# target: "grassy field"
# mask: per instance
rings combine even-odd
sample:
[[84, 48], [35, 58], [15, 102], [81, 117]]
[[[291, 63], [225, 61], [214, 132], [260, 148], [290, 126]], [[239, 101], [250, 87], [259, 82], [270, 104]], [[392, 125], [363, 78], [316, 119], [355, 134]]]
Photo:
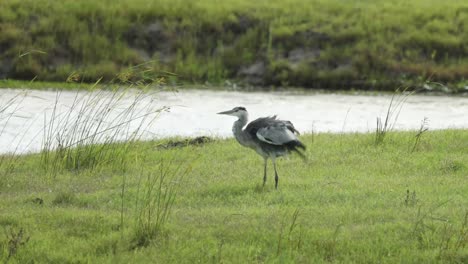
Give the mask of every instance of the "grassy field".
[[213, 0], [187, 1], [183, 0], [139, 0], [97, 1], [2, 0], [0, 4], [0, 78], [51, 81], [79, 81], [94, 82], [101, 78], [123, 83], [138, 80], [150, 81], [164, 76], [167, 83], [193, 82], [200, 83], [222, 83], [228, 79], [255, 85], [300, 86], [317, 88], [358, 89], [393, 89], [400, 84], [420, 86], [427, 80], [442, 83], [429, 85], [432, 90], [447, 87], [452, 91], [465, 90], [468, 73], [468, 33], [465, 25], [468, 18], [468, 2], [456, 0], [440, 1], [432, 0], [354, 1], [332, 0], [227, 0], [223, 1]]
[[[465, 129], [425, 132], [416, 145], [416, 131], [388, 133], [381, 144], [375, 145], [375, 134], [332, 134], [322, 133], [302, 136], [301, 140], [307, 145], [308, 162], [303, 162], [296, 156], [279, 162], [280, 187], [275, 191], [271, 164], [266, 187], [262, 187], [262, 160], [252, 151], [241, 147], [233, 139], [217, 140], [203, 144], [174, 147], [166, 141], [138, 142], [114, 146], [111, 156], [94, 154], [94, 163], [78, 162], [81, 166], [67, 166], [69, 159], [83, 161], [78, 154], [49, 153], [49, 158], [56, 157], [54, 166], [48, 166], [43, 153], [20, 156], [0, 156], [0, 250], [0, 260], [11, 263], [301, 263], [468, 263], [468, 133]], [[99, 150], [99, 144], [91, 149]]]

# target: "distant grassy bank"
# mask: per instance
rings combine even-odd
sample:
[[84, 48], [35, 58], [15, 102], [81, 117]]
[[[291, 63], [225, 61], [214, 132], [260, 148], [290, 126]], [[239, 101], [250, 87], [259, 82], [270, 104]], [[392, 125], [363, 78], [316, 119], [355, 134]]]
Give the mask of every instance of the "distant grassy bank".
[[452, 0], [445, 1], [427, 0], [403, 1], [366, 0], [361, 1], [321, 0], [227, 0], [223, 1], [211, 0], [192, 1], [178, 0], [113, 0], [50, 1], [46, 0], [2, 0], [0, 6], [0, 78], [48, 81], [77, 81], [94, 82], [102, 77], [106, 80], [122, 83], [139, 80], [149, 82], [165, 76], [163, 82], [220, 83], [229, 80], [242, 84], [264, 86], [293, 86], [340, 89], [381, 89], [392, 90], [401, 85], [421, 87], [427, 79], [441, 84], [425, 85], [429, 89], [466, 90], [468, 74], [468, 40], [468, 2]]
[[[67, 263], [74, 262], [111, 263], [392, 263], [468, 263], [468, 155], [467, 151], [468, 134], [467, 130], [444, 130], [425, 133], [415, 147], [416, 131], [389, 133], [382, 144], [374, 145], [374, 134], [332, 134], [322, 133], [303, 136], [301, 140], [307, 145], [308, 162], [304, 163], [296, 157], [280, 161], [278, 169], [280, 175], [279, 190], [274, 189], [273, 171], [270, 165], [266, 188], [262, 186], [262, 160], [252, 151], [241, 147], [232, 139], [185, 146], [161, 141], [117, 145], [106, 149], [98, 145], [75, 152], [48, 153], [49, 163], [43, 154], [20, 156], [0, 156], [0, 260], [10, 263]], [[111, 155], [100, 155], [111, 150]]]

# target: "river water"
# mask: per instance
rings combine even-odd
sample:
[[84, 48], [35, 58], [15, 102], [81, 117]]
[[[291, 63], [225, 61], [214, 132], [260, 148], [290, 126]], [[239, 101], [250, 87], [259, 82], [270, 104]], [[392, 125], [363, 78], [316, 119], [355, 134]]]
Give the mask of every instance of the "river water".
[[[0, 153], [24, 153], [40, 151], [44, 142], [60, 141], [60, 131], [66, 131], [79, 122], [87, 124], [96, 121], [98, 128], [89, 129], [102, 135], [109, 133], [118, 140], [125, 140], [136, 129], [143, 139], [152, 139], [177, 136], [190, 137], [200, 136], [221, 137], [231, 137], [231, 127], [236, 118], [215, 114], [237, 106], [246, 107], [252, 120], [258, 117], [277, 114], [279, 118], [292, 121], [300, 132], [329, 132], [338, 133], [375, 131], [378, 116], [384, 120], [391, 102], [393, 114], [390, 122], [395, 130], [417, 130], [424, 119], [429, 130], [451, 128], [468, 128], [468, 98], [464, 97], [413, 95], [407, 97], [399, 96], [392, 99], [392, 95], [363, 95], [293, 92], [249, 92], [194, 90], [164, 91], [145, 93], [134, 91], [119, 92], [51, 91], [27, 91], [15, 89], [1, 89], [0, 94]], [[166, 111], [155, 113], [154, 111], [163, 107], [167, 107]], [[121, 128], [118, 132], [112, 131], [116, 126]], [[106, 110], [106, 114], [95, 114]], [[118, 126], [124, 122], [125, 127]]]

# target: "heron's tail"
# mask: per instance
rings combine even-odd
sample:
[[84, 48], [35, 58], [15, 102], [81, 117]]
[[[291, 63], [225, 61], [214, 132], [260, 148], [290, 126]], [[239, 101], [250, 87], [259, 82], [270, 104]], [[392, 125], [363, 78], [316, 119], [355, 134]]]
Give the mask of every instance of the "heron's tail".
[[305, 161], [307, 160], [307, 158], [305, 154], [302, 152], [306, 150], [306, 146], [301, 142], [298, 140], [294, 140], [287, 143], [286, 144], [286, 148], [287, 146], [288, 150], [296, 153]]

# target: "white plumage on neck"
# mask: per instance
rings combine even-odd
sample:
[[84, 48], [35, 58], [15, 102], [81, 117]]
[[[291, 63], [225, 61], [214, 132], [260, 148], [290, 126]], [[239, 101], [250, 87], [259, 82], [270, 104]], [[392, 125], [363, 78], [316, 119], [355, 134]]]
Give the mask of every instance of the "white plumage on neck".
[[251, 147], [250, 141], [249, 139], [250, 135], [243, 130], [244, 126], [247, 124], [248, 120], [248, 116], [247, 112], [244, 111], [238, 115], [236, 115], [239, 119], [233, 123], [232, 131], [236, 139], [240, 144], [244, 146]]

